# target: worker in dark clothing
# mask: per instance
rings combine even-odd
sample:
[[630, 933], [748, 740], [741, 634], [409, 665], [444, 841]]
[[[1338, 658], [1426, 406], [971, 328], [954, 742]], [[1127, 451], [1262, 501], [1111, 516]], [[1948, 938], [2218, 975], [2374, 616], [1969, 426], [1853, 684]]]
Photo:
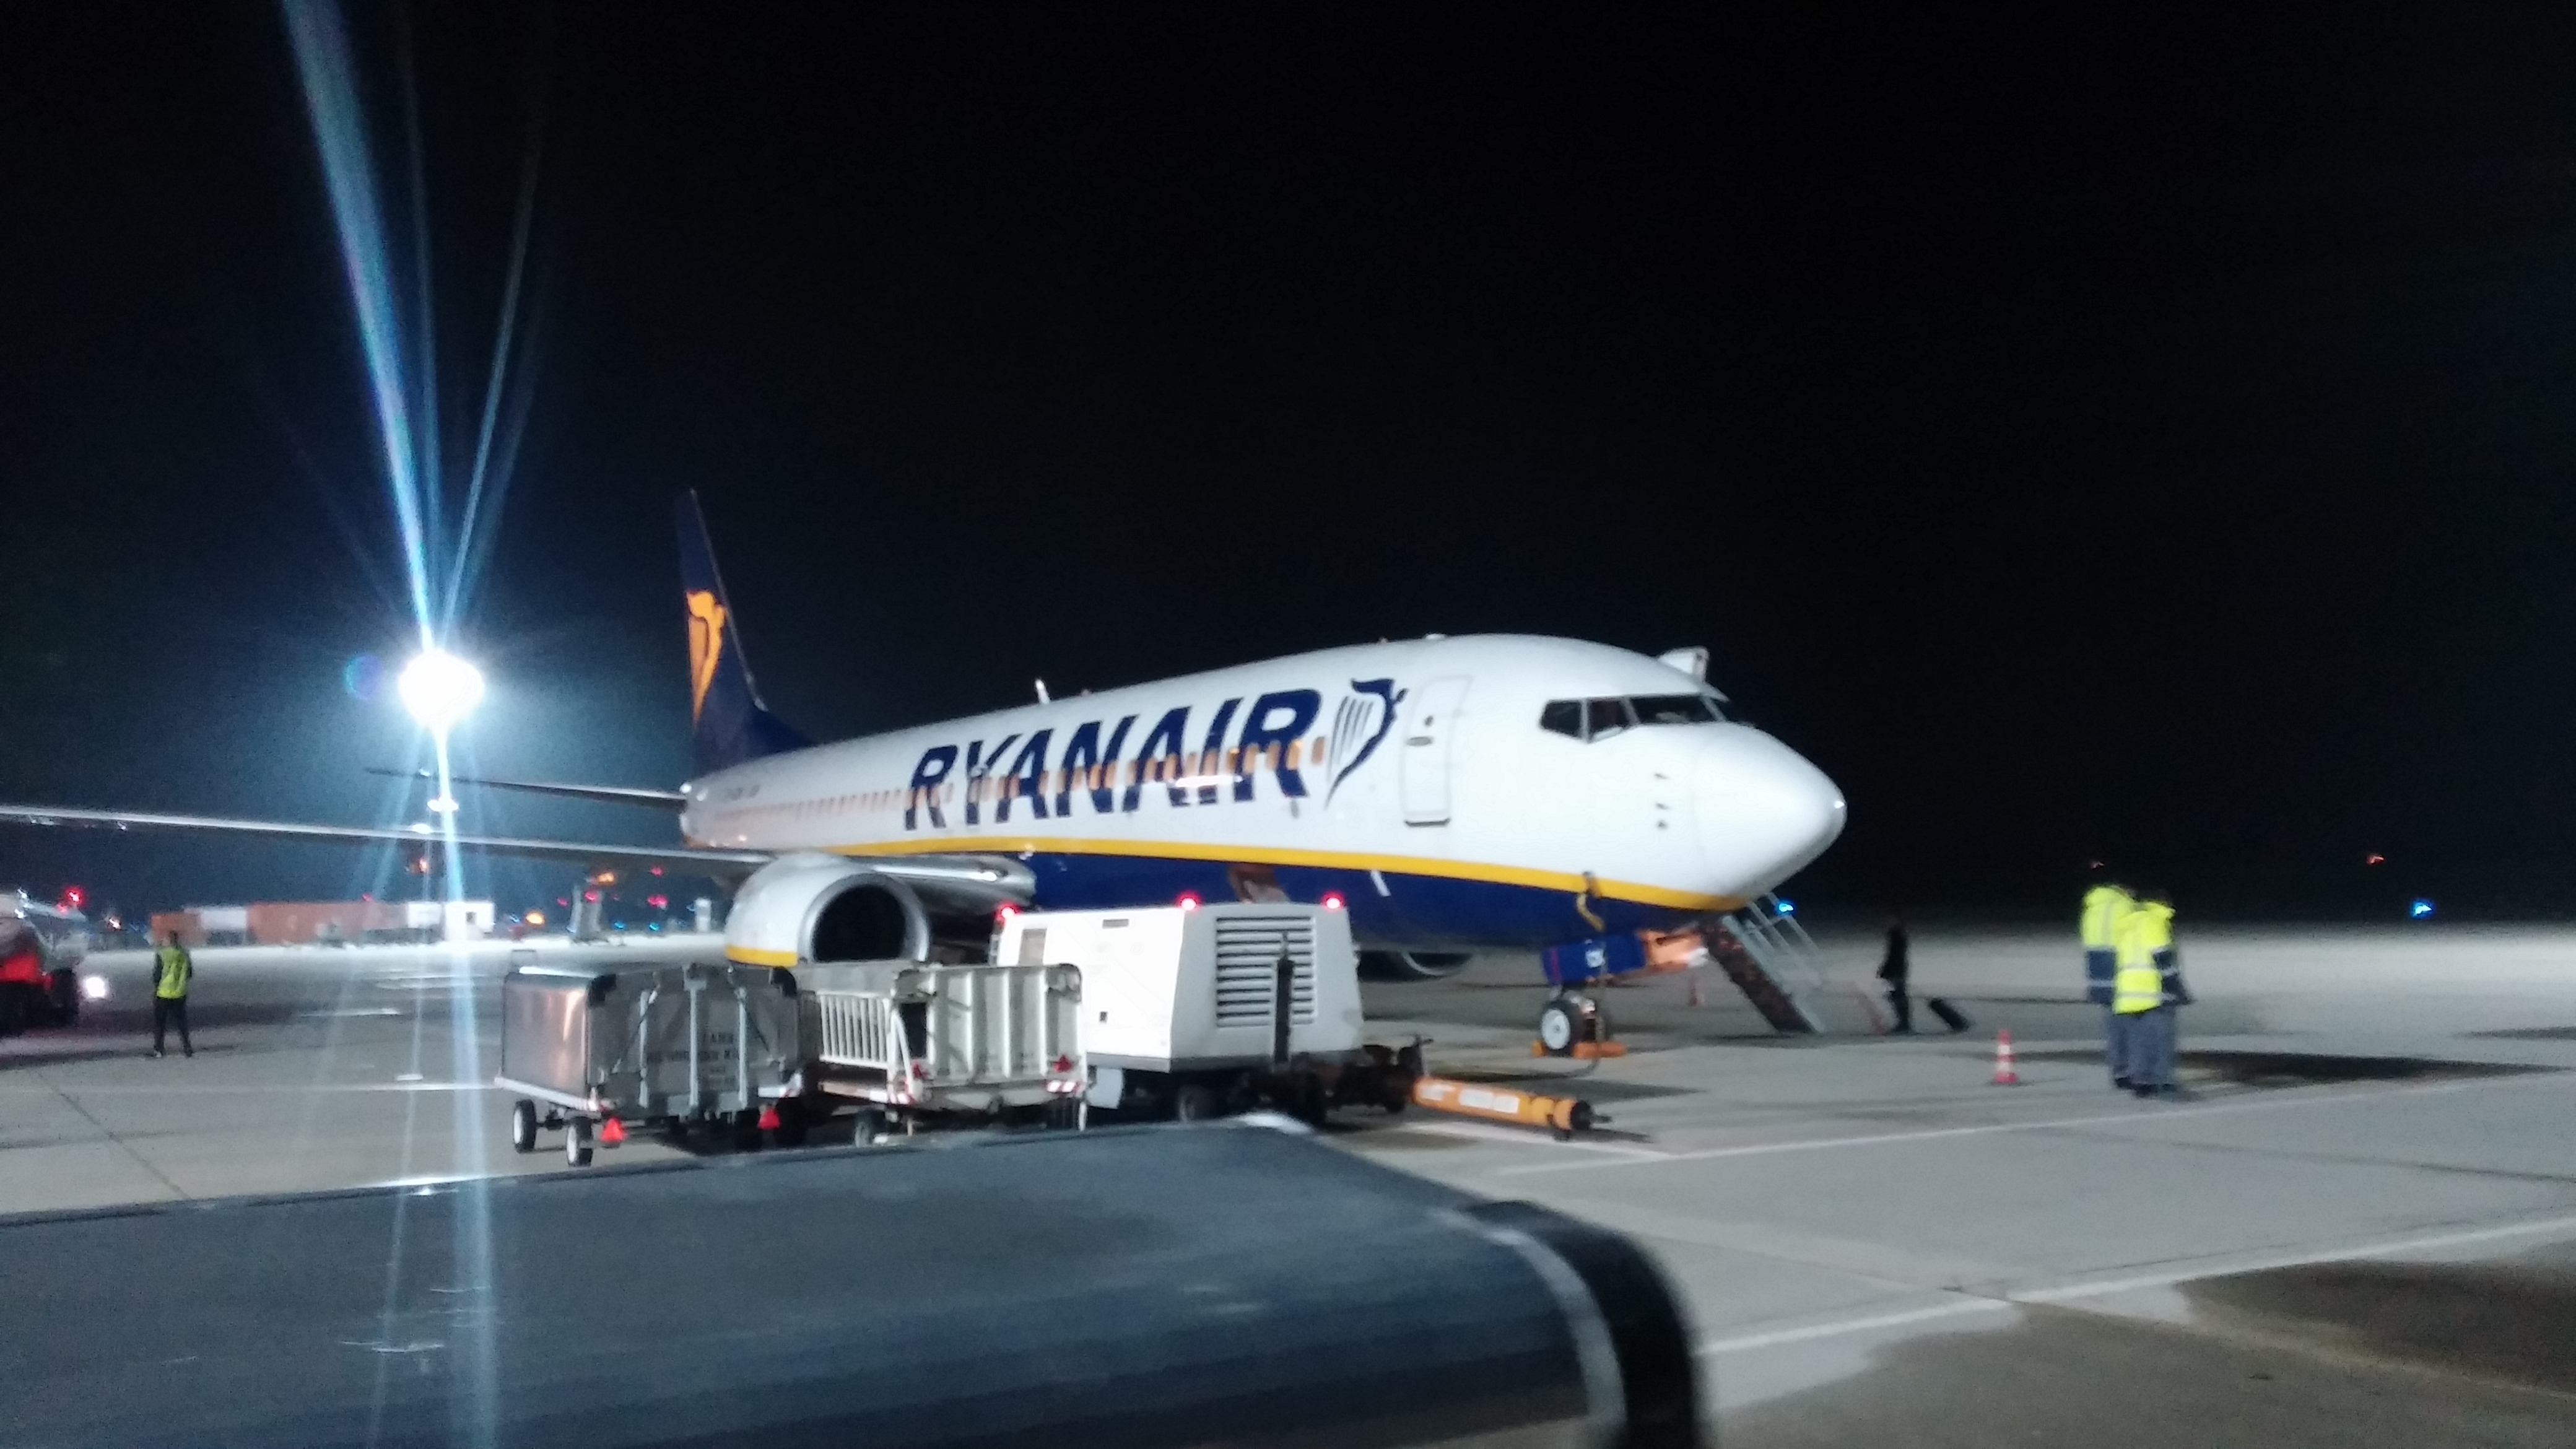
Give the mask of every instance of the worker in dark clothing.
[[182, 1043], [184, 1056], [193, 1058], [193, 1047], [188, 1027], [186, 1005], [193, 972], [193, 959], [174, 931], [156, 952], [154, 965], [153, 1046], [150, 1055], [155, 1058], [164, 1057], [165, 1033], [168, 1026], [175, 1024]]
[[1891, 924], [1886, 937], [1885, 953], [1877, 975], [1887, 986], [1887, 996], [1895, 1018], [1894, 1032], [1911, 1034], [1914, 1030], [1911, 1020], [1911, 1004], [1908, 988], [1910, 972], [1909, 939], [1901, 922]]

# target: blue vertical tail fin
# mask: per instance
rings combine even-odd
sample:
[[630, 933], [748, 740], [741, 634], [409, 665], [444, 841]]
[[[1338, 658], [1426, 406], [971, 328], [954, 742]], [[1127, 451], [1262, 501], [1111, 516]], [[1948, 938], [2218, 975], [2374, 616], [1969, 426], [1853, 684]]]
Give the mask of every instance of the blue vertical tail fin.
[[680, 496], [676, 507], [685, 613], [688, 628], [693, 759], [696, 775], [704, 775], [755, 759], [805, 747], [811, 742], [771, 713], [761, 700], [742, 650], [738, 625], [722, 585], [704, 518], [694, 491]]

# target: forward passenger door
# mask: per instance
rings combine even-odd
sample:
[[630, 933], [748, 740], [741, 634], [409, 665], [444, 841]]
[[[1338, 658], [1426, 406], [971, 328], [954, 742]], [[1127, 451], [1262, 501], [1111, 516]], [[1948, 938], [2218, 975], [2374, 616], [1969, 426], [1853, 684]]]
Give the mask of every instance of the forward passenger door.
[[1400, 792], [1407, 825], [1446, 825], [1451, 817], [1450, 763], [1452, 746], [1469, 677], [1455, 676], [1429, 681], [1407, 699], [1401, 730]]

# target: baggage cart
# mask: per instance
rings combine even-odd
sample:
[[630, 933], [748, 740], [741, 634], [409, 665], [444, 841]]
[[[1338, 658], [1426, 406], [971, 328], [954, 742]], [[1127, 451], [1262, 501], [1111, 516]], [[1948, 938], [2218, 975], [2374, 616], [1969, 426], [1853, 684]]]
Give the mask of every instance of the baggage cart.
[[511, 971], [502, 982], [503, 1034], [497, 1086], [518, 1096], [511, 1109], [511, 1143], [520, 1152], [534, 1152], [540, 1131], [562, 1130], [568, 1163], [587, 1166], [595, 1144], [622, 1142], [629, 1123], [679, 1131], [698, 1125], [727, 1127], [744, 1145], [757, 1144], [765, 1110], [790, 1091], [798, 1066], [796, 981], [787, 970], [728, 964], [659, 965], [602, 970], [592, 966], [525, 964]]
[[929, 965], [912, 961], [810, 965], [799, 972], [798, 1010], [803, 1063], [797, 1099], [786, 1111], [808, 1122], [852, 1102], [862, 1111], [857, 1139], [864, 1142], [940, 1121], [1015, 1122], [1035, 1117], [1056, 1128], [1083, 1126], [1082, 972], [1070, 965]]

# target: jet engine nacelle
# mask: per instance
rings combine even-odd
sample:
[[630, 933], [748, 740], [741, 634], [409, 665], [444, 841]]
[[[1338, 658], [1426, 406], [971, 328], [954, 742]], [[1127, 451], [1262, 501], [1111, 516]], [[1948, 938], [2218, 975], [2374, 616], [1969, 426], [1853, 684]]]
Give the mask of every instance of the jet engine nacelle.
[[1469, 953], [1438, 953], [1415, 951], [1376, 950], [1360, 953], [1359, 972], [1364, 978], [1382, 981], [1421, 982], [1445, 979], [1463, 969], [1472, 958]]
[[791, 967], [817, 962], [930, 959], [933, 922], [911, 886], [846, 857], [804, 852], [773, 861], [751, 875], [737, 893], [726, 926], [726, 951], [730, 959], [750, 964]]

